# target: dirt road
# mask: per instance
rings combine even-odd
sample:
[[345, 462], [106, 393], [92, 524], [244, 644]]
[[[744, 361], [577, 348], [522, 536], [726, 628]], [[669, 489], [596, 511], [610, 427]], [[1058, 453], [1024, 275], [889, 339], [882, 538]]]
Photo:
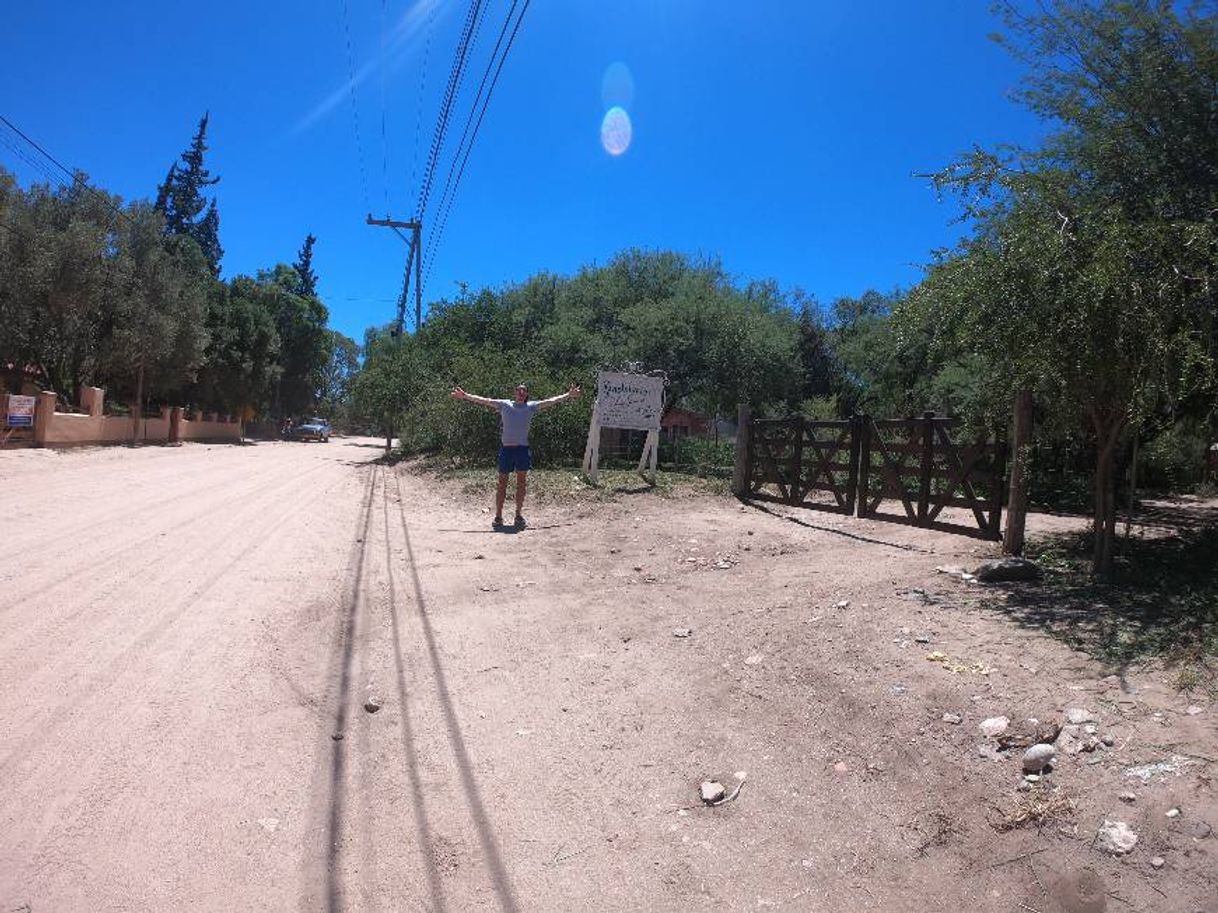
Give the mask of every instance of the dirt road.
[[[988, 548], [972, 540], [820, 514], [771, 514], [708, 495], [621, 494], [605, 503], [538, 504], [522, 534], [493, 534], [481, 502], [456, 486], [379, 464], [377, 442], [0, 453], [0, 508], [7, 546], [0, 564], [0, 911], [556, 911], [819, 910], [1218, 910], [1213, 759], [1218, 753], [1218, 706], [1176, 694], [1157, 672], [1113, 677], [1085, 656], [978, 605], [976, 590], [934, 571], [937, 564], [969, 562]], [[1071, 803], [1042, 826], [1003, 827], [1022, 796], [1018, 754], [982, 757], [977, 722], [991, 716], [1059, 715], [1071, 705], [1091, 708], [1114, 747], [1064, 760], [1051, 776]], [[1091, 846], [1100, 823], [1119, 816], [1140, 835], [1131, 854], [1115, 859]], [[699, 803], [700, 782], [721, 779], [735, 799], [712, 809]], [[1180, 771], [1130, 777], [1130, 766], [1185, 756]], [[927, 662], [933, 649], [961, 662]]]

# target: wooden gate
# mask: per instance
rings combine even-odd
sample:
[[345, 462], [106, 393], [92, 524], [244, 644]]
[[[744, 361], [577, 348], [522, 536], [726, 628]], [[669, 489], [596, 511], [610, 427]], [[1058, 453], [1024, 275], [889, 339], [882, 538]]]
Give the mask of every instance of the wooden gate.
[[799, 417], [748, 420], [744, 447], [738, 451], [739, 476], [745, 482], [736, 490], [746, 498], [774, 501], [810, 509], [925, 527], [988, 539], [1000, 539], [1006, 451], [1005, 443], [987, 434], [962, 444], [959, 437], [966, 431], [960, 422], [928, 413], [919, 419], [884, 420], [861, 416], [849, 421], [815, 421]]
[[[1005, 443], [986, 434], [962, 444], [958, 436], [965, 430], [960, 422], [928, 413], [919, 419], [885, 420], [863, 418], [859, 480], [859, 516], [997, 540], [1001, 537], [1001, 514], [1006, 450]], [[943, 517], [945, 507], [968, 511], [963, 520], [951, 515]], [[885, 504], [899, 505], [899, 510], [886, 509]]]
[[855, 512], [857, 494], [860, 439], [858, 421], [814, 421], [797, 416], [783, 419], [756, 419], [751, 422], [748, 439], [749, 453], [749, 497], [764, 500], [774, 500], [795, 506], [849, 515]]

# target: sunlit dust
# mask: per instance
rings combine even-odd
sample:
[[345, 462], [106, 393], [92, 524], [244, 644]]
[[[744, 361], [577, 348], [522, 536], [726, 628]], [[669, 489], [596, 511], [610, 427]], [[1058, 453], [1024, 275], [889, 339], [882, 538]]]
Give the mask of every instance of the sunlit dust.
[[621, 61], [610, 64], [606, 69], [602, 78], [601, 92], [603, 105], [607, 108], [615, 107], [628, 108], [632, 105], [634, 97], [634, 82], [630, 69]]
[[619, 156], [626, 152], [632, 142], [632, 125], [628, 114], [623, 108], [615, 106], [609, 109], [604, 116], [601, 127], [601, 141], [604, 148], [610, 155]]

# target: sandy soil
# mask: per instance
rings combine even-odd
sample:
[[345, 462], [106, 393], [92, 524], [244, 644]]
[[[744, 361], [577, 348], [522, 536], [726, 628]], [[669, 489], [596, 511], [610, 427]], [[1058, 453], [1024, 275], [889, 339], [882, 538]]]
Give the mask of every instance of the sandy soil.
[[[1218, 803], [1211, 784], [1218, 752], [1218, 705], [1176, 693], [1162, 670], [1111, 674], [1088, 657], [977, 603], [993, 592], [935, 572], [936, 565], [969, 564], [991, 547], [966, 538], [806, 511], [762, 511], [709, 495], [622, 494], [602, 504], [540, 503], [522, 534], [492, 534], [483, 504], [460, 486], [378, 463], [374, 440], [0, 454], [0, 494], [6, 546], [0, 577], [0, 911], [593, 911], [786, 910], [1218, 911]], [[1003, 822], [1048, 790], [1019, 793], [1021, 751], [985, 758], [977, 725], [985, 717], [1059, 719], [1067, 706], [1091, 709], [1114, 746], [1063, 759], [1046, 781], [1059, 799], [1058, 818], [1004, 830]], [[1129, 856], [1112, 858], [1092, 846], [1104, 818], [1125, 820], [1140, 837]], [[736, 797], [713, 809], [699, 802], [699, 783], [719, 778]], [[1179, 771], [1128, 776], [1129, 767], [1185, 757]], [[1036, 516], [1033, 532], [1074, 522]]]

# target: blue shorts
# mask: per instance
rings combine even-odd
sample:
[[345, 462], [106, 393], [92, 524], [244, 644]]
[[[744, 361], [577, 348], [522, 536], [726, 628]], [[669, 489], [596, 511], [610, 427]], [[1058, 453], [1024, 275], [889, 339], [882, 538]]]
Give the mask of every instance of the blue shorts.
[[501, 446], [498, 455], [498, 471], [502, 474], [507, 474], [514, 471], [523, 472], [531, 469], [531, 456], [529, 446]]

